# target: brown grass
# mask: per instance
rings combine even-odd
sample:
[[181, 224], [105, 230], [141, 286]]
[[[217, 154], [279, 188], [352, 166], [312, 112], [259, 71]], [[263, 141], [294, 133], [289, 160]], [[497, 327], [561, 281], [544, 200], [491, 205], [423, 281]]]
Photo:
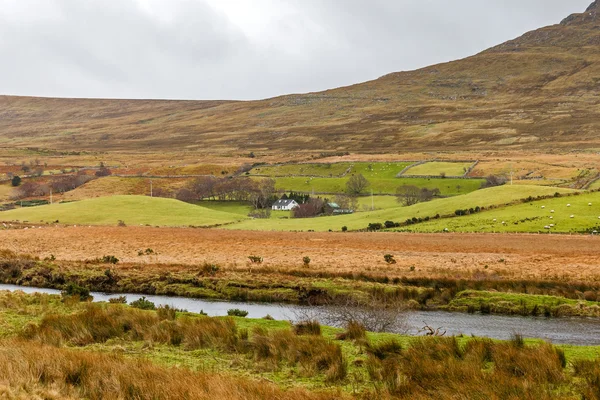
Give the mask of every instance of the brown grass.
[[12, 341], [0, 343], [0, 395], [10, 394], [7, 398], [31, 398], [58, 399], [83, 398], [95, 400], [146, 399], [249, 399], [334, 399], [346, 397], [339, 393], [331, 394], [312, 393], [299, 389], [284, 391], [272, 384], [226, 375], [199, 373], [177, 368], [164, 368], [153, 365], [143, 360], [131, 360], [112, 355], [106, 355], [49, 347], [26, 342]]
[[[516, 279], [535, 279], [596, 280], [600, 275], [600, 256], [596, 250], [599, 237], [525, 234], [451, 234], [447, 235], [387, 233], [378, 234], [362, 233], [323, 233], [257, 232], [131, 227], [49, 227], [44, 229], [5, 230], [0, 237], [0, 247], [21, 253], [29, 253], [43, 258], [53, 254], [60, 260], [83, 260], [113, 254], [124, 263], [114, 267], [116, 271], [126, 268], [140, 268], [127, 263], [146, 264], [144, 271], [149, 274], [183, 270], [187, 267], [166, 266], [170, 264], [200, 265], [206, 262], [220, 265], [222, 272], [247, 270], [248, 255], [258, 253], [265, 259], [261, 267], [293, 271], [298, 269], [297, 260], [308, 254], [311, 259], [311, 273], [359, 273], [392, 277], [473, 277], [483, 275]], [[389, 265], [384, 262], [383, 254], [396, 254], [397, 264]], [[158, 254], [142, 257], [138, 256], [138, 250], [151, 248]]]

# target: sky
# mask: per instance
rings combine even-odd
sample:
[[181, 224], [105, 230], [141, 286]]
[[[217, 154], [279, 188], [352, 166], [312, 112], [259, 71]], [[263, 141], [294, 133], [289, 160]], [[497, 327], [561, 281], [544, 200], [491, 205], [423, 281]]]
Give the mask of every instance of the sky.
[[319, 91], [371, 80], [392, 72], [411, 70], [472, 55], [537, 28], [557, 23], [572, 13], [583, 12], [593, 0], [64, 0], [0, 0], [0, 94], [54, 97], [183, 99], [261, 99], [286, 94]]

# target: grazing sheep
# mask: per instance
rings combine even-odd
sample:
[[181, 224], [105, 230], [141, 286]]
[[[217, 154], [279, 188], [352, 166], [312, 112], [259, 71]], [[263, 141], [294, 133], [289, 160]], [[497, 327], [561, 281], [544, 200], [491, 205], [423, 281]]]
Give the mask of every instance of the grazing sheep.
[[570, 218], [574, 218], [575, 216], [574, 215], [570, 215]]

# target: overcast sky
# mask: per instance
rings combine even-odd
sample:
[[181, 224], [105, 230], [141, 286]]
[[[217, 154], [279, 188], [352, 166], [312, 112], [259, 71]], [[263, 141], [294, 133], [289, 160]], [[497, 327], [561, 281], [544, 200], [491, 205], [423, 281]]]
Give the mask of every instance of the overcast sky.
[[391, 72], [414, 69], [468, 56], [542, 26], [558, 23], [571, 13], [582, 12], [593, 0], [0, 0], [0, 94], [67, 97], [198, 99], [257, 99], [292, 93], [318, 91], [373, 79]]

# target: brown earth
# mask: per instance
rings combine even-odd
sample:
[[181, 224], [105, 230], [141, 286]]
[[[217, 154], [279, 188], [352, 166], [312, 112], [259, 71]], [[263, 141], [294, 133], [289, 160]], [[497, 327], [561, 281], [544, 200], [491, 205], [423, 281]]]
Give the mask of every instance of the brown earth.
[[[144, 263], [158, 267], [168, 264], [201, 264], [205, 262], [217, 263], [224, 268], [247, 268], [249, 255], [256, 255], [264, 257], [263, 267], [296, 269], [302, 266], [302, 258], [308, 255], [311, 259], [310, 269], [314, 271], [366, 273], [376, 275], [382, 274], [390, 277], [415, 276], [470, 278], [483, 274], [511, 279], [552, 279], [600, 281], [600, 238], [588, 236], [538, 235], [448, 234], [352, 233], [237, 232], [214, 230], [139, 227], [74, 227], [70, 226], [3, 230], [0, 235], [0, 248], [45, 257], [54, 254], [58, 260], [81, 260], [114, 255], [125, 263]], [[383, 254], [393, 254], [398, 262], [395, 266], [384, 263]], [[158, 254], [149, 256], [138, 256], [138, 250], [152, 249]], [[415, 271], [410, 271], [410, 266], [415, 266]]]

